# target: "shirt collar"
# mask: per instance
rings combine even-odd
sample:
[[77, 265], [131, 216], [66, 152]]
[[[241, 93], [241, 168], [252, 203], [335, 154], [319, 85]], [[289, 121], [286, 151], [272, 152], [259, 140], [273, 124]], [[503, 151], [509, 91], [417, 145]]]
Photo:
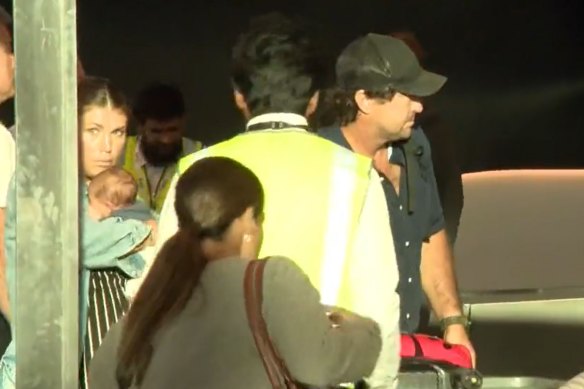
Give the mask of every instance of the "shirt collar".
[[253, 125], [261, 123], [272, 122], [283, 122], [291, 125], [292, 126], [307, 126], [308, 124], [307, 119], [300, 115], [293, 113], [269, 113], [256, 116], [249, 120], [246, 125], [246, 129]]
[[400, 144], [396, 144], [394, 145], [390, 145], [388, 148], [388, 160], [392, 163], [397, 164], [403, 166], [405, 166], [406, 162], [405, 154], [403, 148]]

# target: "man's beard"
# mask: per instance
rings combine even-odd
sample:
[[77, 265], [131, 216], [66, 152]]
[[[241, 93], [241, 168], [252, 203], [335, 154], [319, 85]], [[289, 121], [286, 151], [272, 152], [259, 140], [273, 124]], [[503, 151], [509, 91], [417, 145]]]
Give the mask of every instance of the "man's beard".
[[182, 154], [182, 140], [171, 144], [168, 144], [156, 142], [149, 142], [142, 138], [141, 147], [142, 152], [148, 164], [159, 167], [163, 167], [177, 162], [180, 158]]

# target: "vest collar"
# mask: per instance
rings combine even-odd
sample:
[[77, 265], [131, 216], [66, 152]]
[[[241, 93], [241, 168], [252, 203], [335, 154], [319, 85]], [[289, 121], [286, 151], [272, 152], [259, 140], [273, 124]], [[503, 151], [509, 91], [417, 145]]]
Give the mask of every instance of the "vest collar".
[[[246, 126], [246, 131], [251, 126], [262, 123], [275, 122], [283, 122], [289, 124], [293, 126], [309, 126], [306, 118], [300, 115], [292, 113], [269, 113], [256, 116], [249, 120]], [[298, 129], [301, 131], [306, 131], [302, 129]]]

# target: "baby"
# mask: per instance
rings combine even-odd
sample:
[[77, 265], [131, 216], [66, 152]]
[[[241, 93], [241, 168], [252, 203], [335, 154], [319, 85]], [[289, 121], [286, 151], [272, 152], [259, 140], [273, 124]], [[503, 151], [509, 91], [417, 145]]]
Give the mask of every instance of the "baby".
[[[88, 197], [89, 203], [88, 212], [90, 217], [96, 221], [100, 221], [112, 217], [116, 211], [132, 206], [136, 202], [137, 194], [137, 184], [133, 177], [128, 172], [121, 168], [117, 167], [112, 167], [95, 176], [91, 181], [88, 187]], [[155, 244], [157, 224], [154, 220], [149, 220], [144, 222], [152, 231], [140, 247], [151, 246]], [[122, 224], [129, 221], [121, 221]]]

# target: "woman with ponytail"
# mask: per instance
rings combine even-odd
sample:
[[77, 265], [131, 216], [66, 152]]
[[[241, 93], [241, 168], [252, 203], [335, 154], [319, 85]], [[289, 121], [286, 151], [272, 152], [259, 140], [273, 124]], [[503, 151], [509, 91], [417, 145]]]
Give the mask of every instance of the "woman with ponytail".
[[[179, 179], [176, 192], [175, 208], [179, 224], [179, 231], [166, 242], [156, 258], [126, 317], [113, 327], [95, 356], [90, 367], [91, 389], [121, 389], [242, 388], [267, 389], [272, 387], [265, 371], [247, 320], [243, 288], [245, 271], [250, 260], [256, 259], [262, 236], [263, 190], [257, 177], [246, 167], [228, 158], [212, 157], [195, 162]], [[379, 329], [373, 321], [344, 311], [335, 319], [340, 321], [340, 326], [332, 326], [318, 293], [301, 269], [289, 259], [273, 256], [266, 264], [263, 276], [263, 298], [262, 311], [271, 340], [294, 379], [310, 386], [323, 387], [357, 380], [371, 373], [380, 349]]]

